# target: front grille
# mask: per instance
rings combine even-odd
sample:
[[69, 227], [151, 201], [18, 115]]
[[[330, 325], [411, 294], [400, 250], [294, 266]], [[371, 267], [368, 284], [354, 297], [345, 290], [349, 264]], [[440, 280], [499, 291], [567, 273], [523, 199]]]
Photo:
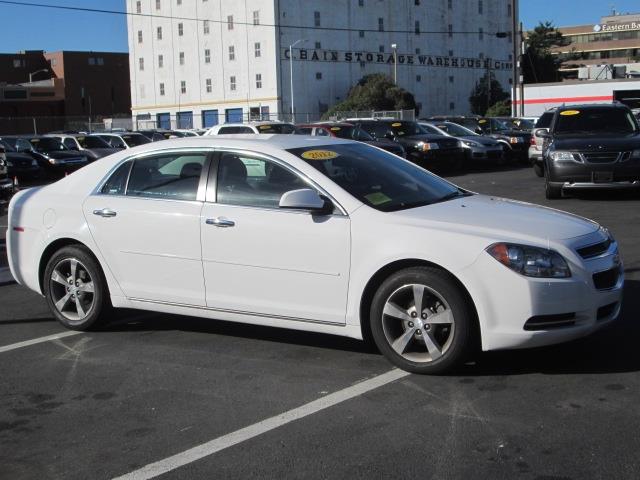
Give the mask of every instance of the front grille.
[[587, 259], [591, 258], [596, 257], [608, 251], [611, 244], [612, 243], [610, 239], [605, 240], [605, 241], [595, 244], [583, 247], [577, 249], [577, 252], [582, 258]]
[[575, 325], [575, 313], [564, 313], [566, 314], [543, 315], [535, 316], [528, 319], [524, 326], [524, 330], [530, 331], [545, 330], [567, 327]]
[[620, 154], [619, 152], [590, 152], [588, 153], [582, 153], [584, 160], [589, 163], [611, 163], [616, 162]]
[[601, 272], [593, 274], [593, 280], [595, 288], [599, 290], [604, 290], [613, 288], [617, 285], [620, 275], [620, 267], [614, 267], [614, 268]]
[[611, 316], [616, 310], [618, 306], [618, 302], [614, 302], [614, 303], [609, 304], [599, 308], [597, 311], [597, 321], [600, 321], [605, 319]]
[[442, 140], [438, 142], [439, 147], [442, 148], [446, 149], [457, 148], [458, 146], [458, 141], [454, 140], [452, 141], [446, 140]]

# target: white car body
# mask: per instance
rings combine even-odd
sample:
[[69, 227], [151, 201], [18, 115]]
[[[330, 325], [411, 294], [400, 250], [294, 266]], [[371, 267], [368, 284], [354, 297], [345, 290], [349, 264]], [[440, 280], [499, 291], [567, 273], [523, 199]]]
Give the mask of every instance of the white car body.
[[[575, 249], [605, 241], [607, 236], [595, 222], [547, 208], [500, 198], [476, 195], [390, 213], [381, 212], [359, 201], [302, 159], [286, 151], [292, 148], [357, 143], [331, 138], [288, 135], [249, 135], [229, 137], [206, 136], [163, 141], [118, 152], [48, 186], [21, 191], [11, 202], [6, 237], [10, 270], [19, 283], [42, 295], [43, 260], [57, 247], [71, 242], [82, 243], [93, 253], [103, 270], [113, 306], [304, 330], [362, 338], [362, 302], [370, 282], [380, 273], [416, 263], [435, 265], [451, 273], [466, 290], [477, 313], [483, 350], [547, 345], [583, 336], [613, 320], [619, 314], [624, 280], [615, 241], [595, 258], [583, 259]], [[206, 151], [221, 150], [245, 152], [279, 161], [335, 202], [337, 210], [324, 221], [315, 221], [308, 212], [226, 205], [209, 201], [207, 186], [201, 182], [196, 201], [163, 200], [96, 193], [105, 180], [124, 161], [151, 153], [188, 150]], [[485, 249], [496, 242], [510, 242], [552, 249], [561, 254], [571, 268], [571, 278], [534, 278], [522, 276], [496, 261]], [[528, 331], [522, 327], [533, 316], [564, 314], [575, 313], [575, 324], [564, 328]], [[619, 268], [621, 274], [613, 288], [597, 290], [592, 279], [593, 273]], [[235, 228], [213, 228], [207, 221], [214, 217], [234, 220]], [[111, 209], [119, 215], [109, 219], [91, 214], [100, 209]], [[605, 317], [598, 318], [598, 308], [612, 306]]]
[[257, 121], [259, 122], [239, 123], [227, 123], [216, 125], [207, 130], [203, 135], [215, 135], [228, 134], [225, 130], [233, 129], [233, 133], [229, 134], [258, 134], [264, 133], [262, 130], [270, 126], [288, 126], [295, 130], [295, 125], [290, 123], [275, 121]]

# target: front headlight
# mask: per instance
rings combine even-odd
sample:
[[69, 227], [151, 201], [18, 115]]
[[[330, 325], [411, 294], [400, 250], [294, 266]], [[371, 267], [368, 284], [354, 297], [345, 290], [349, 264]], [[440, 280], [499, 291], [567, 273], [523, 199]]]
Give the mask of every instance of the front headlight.
[[492, 257], [502, 264], [514, 271], [524, 276], [540, 278], [567, 278], [571, 276], [571, 272], [567, 263], [563, 257], [555, 251], [537, 247], [507, 243], [497, 243], [488, 247], [486, 250]]
[[463, 140], [462, 142], [463, 146], [470, 147], [478, 147], [481, 145], [477, 142], [467, 140]]
[[640, 149], [636, 149], [631, 152], [630, 158], [633, 159], [640, 159]]
[[578, 156], [571, 152], [565, 151], [554, 151], [549, 154], [550, 158], [554, 161], [580, 161]]

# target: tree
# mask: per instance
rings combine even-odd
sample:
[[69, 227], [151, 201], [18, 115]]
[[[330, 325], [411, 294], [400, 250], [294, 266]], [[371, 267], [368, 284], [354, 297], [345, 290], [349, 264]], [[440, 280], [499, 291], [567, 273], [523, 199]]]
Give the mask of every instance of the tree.
[[[479, 115], [485, 115], [491, 105], [509, 99], [509, 93], [505, 92], [501, 84], [496, 80], [491, 72], [488, 72], [476, 82], [475, 86], [470, 95], [469, 100], [472, 113]], [[489, 78], [491, 79], [489, 83]]]
[[511, 116], [511, 99], [507, 99], [495, 103], [486, 111], [485, 116], [490, 117]]
[[361, 79], [350, 90], [345, 100], [335, 105], [324, 114], [322, 118], [327, 118], [339, 112], [371, 110], [375, 111], [386, 110], [408, 110], [416, 108], [415, 100], [413, 94], [402, 88], [395, 85], [392, 79], [383, 74], [373, 74], [365, 76]]
[[567, 45], [567, 41], [557, 29], [553, 26], [552, 22], [547, 21], [536, 26], [533, 31], [529, 32], [525, 40], [526, 47], [522, 64], [524, 83], [536, 83], [553, 82], [559, 80], [558, 70], [562, 61], [561, 57], [551, 53], [553, 47], [555, 47]]

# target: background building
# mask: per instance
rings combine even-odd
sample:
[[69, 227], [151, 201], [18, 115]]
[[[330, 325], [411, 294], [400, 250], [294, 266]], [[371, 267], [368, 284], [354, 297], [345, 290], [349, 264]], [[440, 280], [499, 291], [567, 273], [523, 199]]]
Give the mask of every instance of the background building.
[[364, 75], [380, 72], [394, 76], [393, 44], [397, 45], [397, 83], [414, 94], [422, 114], [457, 114], [470, 112], [468, 98], [477, 80], [490, 70], [508, 92], [511, 75], [513, 44], [511, 34], [512, 7], [510, 0], [335, 0], [329, 1], [293, 0], [127, 0], [132, 112], [137, 120], [162, 127], [177, 126], [185, 128], [215, 125], [220, 122], [264, 118], [291, 118], [291, 94], [289, 46], [298, 42], [293, 49], [293, 80], [296, 120], [316, 119], [333, 104], [344, 99], [351, 87]]
[[99, 117], [110, 117], [130, 114], [131, 104], [128, 53], [58, 51], [60, 52], [27, 51], [14, 54], [0, 54], [0, 130], [4, 133], [23, 133], [76, 127], [75, 122], [85, 125]]

